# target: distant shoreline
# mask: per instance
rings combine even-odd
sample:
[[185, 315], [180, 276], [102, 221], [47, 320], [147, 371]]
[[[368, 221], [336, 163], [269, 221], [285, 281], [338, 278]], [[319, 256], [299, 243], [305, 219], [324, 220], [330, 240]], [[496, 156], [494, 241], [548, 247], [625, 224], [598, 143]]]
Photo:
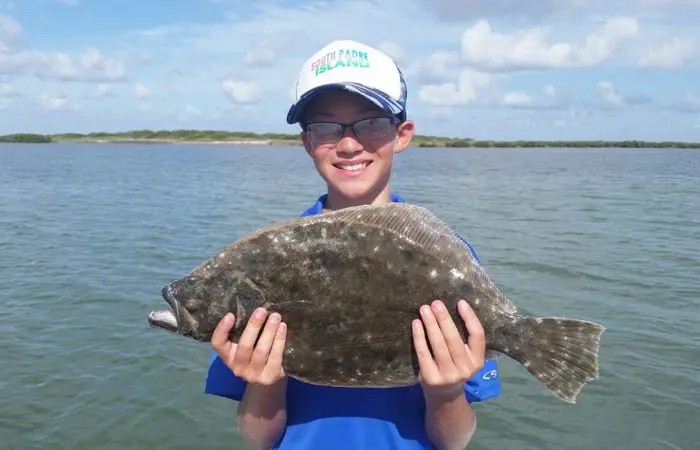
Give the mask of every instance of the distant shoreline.
[[280, 144], [295, 144], [291, 142], [277, 142], [270, 140], [257, 140], [253, 139], [247, 140], [198, 140], [185, 140], [163, 139], [106, 139], [102, 140], [56, 140], [51, 143], [75, 143], [112, 144], [116, 143], [133, 144], [177, 144], [186, 145], [191, 144], [220, 145], [258, 145], [262, 146]]
[[[282, 145], [302, 145], [297, 134], [235, 132], [212, 130], [136, 130], [116, 133], [107, 133], [103, 132], [83, 134], [78, 133], [48, 134], [21, 133], [5, 135], [0, 135], [0, 143], [82, 143], [165, 144], [235, 145], [255, 145], [259, 146]], [[469, 138], [452, 138], [436, 136], [415, 135], [411, 144], [416, 147], [481, 148], [541, 148], [545, 147], [564, 148], [693, 148], [700, 149], [700, 142], [662, 141], [624, 140], [620, 141], [586, 140], [565, 141], [525, 140], [502, 141], [494, 140], [477, 140]]]

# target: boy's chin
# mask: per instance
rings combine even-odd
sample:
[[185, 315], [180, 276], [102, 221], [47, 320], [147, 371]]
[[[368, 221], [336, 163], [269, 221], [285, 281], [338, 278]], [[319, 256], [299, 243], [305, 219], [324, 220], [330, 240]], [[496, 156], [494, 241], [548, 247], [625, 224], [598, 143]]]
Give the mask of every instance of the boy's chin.
[[370, 200], [374, 193], [378, 191], [377, 186], [366, 183], [348, 183], [352, 185], [344, 184], [336, 187], [336, 191], [344, 198], [350, 201], [366, 201]]

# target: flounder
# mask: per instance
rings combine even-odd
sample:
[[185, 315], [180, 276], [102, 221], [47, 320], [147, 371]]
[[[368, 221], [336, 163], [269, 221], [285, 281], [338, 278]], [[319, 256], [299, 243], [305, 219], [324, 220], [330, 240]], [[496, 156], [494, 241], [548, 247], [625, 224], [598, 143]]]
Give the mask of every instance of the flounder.
[[426, 208], [403, 202], [352, 207], [269, 225], [239, 239], [180, 279], [165, 286], [161, 293], [172, 309], [152, 311], [148, 318], [149, 324], [204, 342], [209, 342], [215, 327], [226, 313], [233, 312], [237, 320], [229, 338], [236, 343], [255, 308], [261, 306], [272, 312], [279, 312], [287, 325], [287, 338], [283, 362], [286, 374], [308, 383], [335, 386], [382, 387], [406, 386], [418, 382], [419, 369], [411, 334], [412, 319], [419, 318], [419, 307], [436, 299], [444, 301], [466, 343], [467, 331], [456, 307], [458, 299], [466, 300], [478, 316], [485, 331], [487, 352], [496, 355], [503, 354], [520, 363], [558, 398], [573, 404], [584, 384], [599, 377], [598, 364], [599, 342], [605, 327], [587, 321], [563, 318], [542, 318], [520, 314], [515, 305], [494, 284], [466, 246], [450, 228]]

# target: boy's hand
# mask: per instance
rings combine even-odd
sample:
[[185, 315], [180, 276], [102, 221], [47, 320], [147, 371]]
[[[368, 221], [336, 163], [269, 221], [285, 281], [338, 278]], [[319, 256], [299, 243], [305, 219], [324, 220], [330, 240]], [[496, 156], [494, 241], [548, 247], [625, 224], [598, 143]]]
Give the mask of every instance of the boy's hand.
[[[277, 313], [273, 313], [268, 317], [267, 311], [261, 307], [254, 311], [245, 328], [238, 343], [234, 343], [229, 340], [229, 334], [235, 323], [235, 318], [232, 312], [223, 317], [217, 326], [212, 336], [211, 344], [224, 363], [236, 375], [253, 384], [272, 385], [286, 376], [282, 365], [283, 353], [286, 341], [286, 324], [281, 321], [281, 316]], [[256, 340], [264, 324], [264, 328], [256, 346]]]
[[[424, 304], [420, 310], [422, 321], [417, 319], [413, 321], [413, 338], [420, 367], [420, 378], [426, 395], [443, 395], [447, 398], [458, 394], [463, 396], [463, 384], [483, 367], [485, 355], [485, 334], [481, 324], [471, 307], [462, 299], [458, 304], [458, 311], [466, 326], [468, 334], [468, 343], [464, 343], [453, 320], [442, 301], [436, 300], [429, 306]], [[432, 349], [432, 355], [426, 340], [426, 333]]]

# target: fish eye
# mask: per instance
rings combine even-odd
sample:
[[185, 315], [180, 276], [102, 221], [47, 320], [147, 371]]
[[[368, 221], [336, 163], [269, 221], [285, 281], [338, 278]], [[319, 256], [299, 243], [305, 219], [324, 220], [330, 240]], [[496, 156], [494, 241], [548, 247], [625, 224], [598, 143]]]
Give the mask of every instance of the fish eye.
[[183, 303], [182, 301], [182, 305], [188, 312], [192, 313], [195, 312], [201, 308], [202, 304], [196, 297], [188, 297]]

